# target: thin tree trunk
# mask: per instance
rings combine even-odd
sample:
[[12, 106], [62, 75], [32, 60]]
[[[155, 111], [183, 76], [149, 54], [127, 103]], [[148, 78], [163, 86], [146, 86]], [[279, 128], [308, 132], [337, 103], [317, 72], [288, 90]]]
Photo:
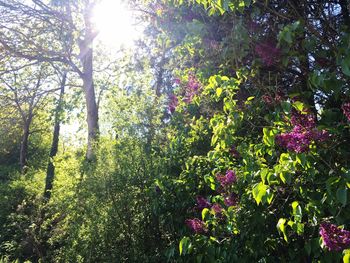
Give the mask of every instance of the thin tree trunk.
[[93, 46], [92, 48], [93, 40], [97, 33], [93, 31], [93, 27], [90, 21], [93, 6], [91, 4], [87, 9], [84, 17], [85, 27], [85, 36], [84, 40], [80, 44], [80, 55], [83, 68], [83, 73], [82, 77], [83, 81], [83, 87], [85, 96], [87, 112], [88, 136], [88, 143], [86, 155], [87, 160], [90, 161], [94, 160], [96, 147], [98, 143], [99, 132], [98, 119], [98, 110], [93, 80]]
[[32, 119], [30, 115], [24, 124], [21, 144], [20, 151], [20, 165], [21, 173], [24, 174], [26, 169], [25, 169], [27, 165], [28, 145], [28, 144], [30, 132], [31, 119]]
[[56, 155], [58, 150], [59, 136], [60, 131], [61, 115], [62, 108], [66, 82], [67, 73], [65, 71], [64, 73], [61, 82], [59, 99], [55, 110], [54, 129], [52, 142], [47, 169], [46, 180], [44, 195], [44, 196], [47, 201], [50, 199], [53, 186], [53, 182], [55, 175], [55, 167], [53, 163], [53, 159]]

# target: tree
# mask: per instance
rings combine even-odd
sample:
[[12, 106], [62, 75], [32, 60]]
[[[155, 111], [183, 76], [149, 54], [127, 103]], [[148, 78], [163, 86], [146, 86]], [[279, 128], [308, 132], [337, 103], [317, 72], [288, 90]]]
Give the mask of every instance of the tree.
[[[93, 79], [93, 40], [98, 35], [91, 20], [93, 8], [98, 1], [92, 1], [88, 0], [80, 1], [52, 1], [46, 2], [39, 0], [33, 0], [30, 2], [24, 2], [17, 0], [12, 0], [8, 1], [0, 1], [1, 12], [4, 14], [1, 18], [0, 42], [2, 49], [14, 56], [24, 58], [31, 61], [48, 62], [60, 62], [70, 67], [82, 79], [87, 113], [88, 139], [86, 158], [90, 161], [94, 159], [94, 149], [98, 141], [99, 134], [98, 117], [98, 110]], [[79, 49], [79, 53], [75, 52]]]
[[55, 110], [54, 117], [54, 125], [53, 132], [52, 143], [49, 155], [49, 159], [48, 163], [46, 176], [44, 193], [44, 197], [47, 201], [50, 199], [53, 186], [53, 183], [55, 175], [55, 167], [53, 163], [53, 159], [56, 155], [58, 151], [59, 141], [60, 129], [61, 119], [63, 107], [65, 89], [67, 78], [67, 73], [66, 71], [61, 74], [59, 96]]
[[25, 173], [25, 169], [27, 165], [28, 157], [28, 151], [29, 137], [31, 133], [35, 132], [35, 130], [31, 130], [31, 127], [34, 117], [39, 110], [44, 108], [48, 103], [47, 97], [49, 93], [54, 91], [47, 82], [50, 77], [48, 70], [48, 65], [43, 64], [29, 67], [25, 67], [20, 70], [12, 71], [6, 74], [1, 74], [0, 79], [3, 84], [1, 91], [0, 96], [6, 107], [15, 109], [20, 117], [22, 131], [22, 135], [19, 158], [19, 162], [22, 173]]

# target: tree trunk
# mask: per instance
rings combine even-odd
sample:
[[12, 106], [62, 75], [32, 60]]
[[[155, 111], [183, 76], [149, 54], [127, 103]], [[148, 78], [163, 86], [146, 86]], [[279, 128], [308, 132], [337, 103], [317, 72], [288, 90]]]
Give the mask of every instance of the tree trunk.
[[20, 165], [21, 173], [24, 174], [26, 173], [27, 160], [28, 156], [28, 146], [29, 142], [30, 128], [32, 121], [33, 116], [32, 111], [30, 108], [28, 115], [28, 117], [24, 119], [22, 139], [21, 143], [20, 152]]
[[53, 182], [55, 175], [55, 168], [53, 163], [53, 159], [56, 155], [58, 150], [59, 136], [60, 131], [61, 115], [62, 108], [66, 82], [67, 73], [65, 71], [64, 73], [61, 81], [60, 92], [59, 100], [58, 102], [55, 110], [54, 127], [53, 137], [52, 142], [47, 169], [46, 180], [45, 190], [44, 193], [44, 197], [47, 201], [50, 199], [51, 195], [51, 191], [53, 187]]
[[93, 40], [96, 36], [96, 32], [94, 32], [93, 27], [90, 21], [93, 6], [91, 4], [87, 9], [84, 16], [85, 28], [85, 36], [84, 40], [80, 44], [80, 56], [83, 68], [82, 81], [83, 79], [83, 87], [85, 96], [87, 112], [88, 136], [88, 143], [87, 148], [86, 157], [88, 161], [92, 161], [95, 157], [95, 153], [96, 147], [98, 143], [99, 132], [98, 119], [98, 108], [97, 106], [93, 80], [93, 46], [92, 48]]
[[28, 120], [24, 123], [22, 139], [21, 143], [20, 152], [20, 165], [21, 173], [24, 174], [26, 169], [25, 169], [27, 165], [28, 144], [30, 131], [30, 122], [32, 122]]
[[90, 47], [88, 53], [85, 58], [83, 66], [84, 68], [84, 72], [83, 85], [86, 103], [87, 113], [88, 135], [88, 143], [86, 157], [89, 161], [93, 160], [95, 156], [95, 148], [98, 140], [99, 134], [98, 119], [98, 110], [95, 97], [95, 93], [93, 81], [92, 62], [92, 50]]

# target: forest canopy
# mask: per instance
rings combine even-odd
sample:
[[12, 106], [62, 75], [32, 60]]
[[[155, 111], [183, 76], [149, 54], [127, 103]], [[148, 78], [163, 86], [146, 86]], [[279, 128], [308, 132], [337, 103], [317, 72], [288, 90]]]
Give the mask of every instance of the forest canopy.
[[187, 0], [0, 0], [0, 263], [15, 262], [250, 262], [350, 262], [350, 86], [350, 4], [348, 0], [319, 1], [301, 0]]

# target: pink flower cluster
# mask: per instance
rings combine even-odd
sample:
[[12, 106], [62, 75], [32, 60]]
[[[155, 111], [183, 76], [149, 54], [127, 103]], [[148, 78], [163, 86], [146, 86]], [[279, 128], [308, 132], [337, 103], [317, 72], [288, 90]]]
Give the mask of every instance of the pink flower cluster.
[[263, 43], [257, 44], [255, 47], [255, 51], [262, 60], [267, 66], [270, 66], [276, 63], [276, 61], [278, 61], [281, 54], [281, 53], [280, 49], [275, 46], [277, 45], [275, 45], [270, 42], [265, 42]]
[[225, 196], [224, 198], [224, 202], [226, 206], [236, 206], [238, 203], [238, 198], [237, 194], [233, 193], [230, 194]]
[[231, 185], [237, 181], [236, 173], [234, 171], [230, 170], [228, 170], [225, 175], [218, 174], [217, 173], [216, 178], [220, 183], [222, 187], [226, 187]]
[[[222, 215], [222, 208], [218, 203], [214, 203], [212, 206], [211, 204], [208, 200], [201, 196], [197, 196], [196, 201], [197, 199], [197, 203], [196, 208], [200, 211], [201, 211], [205, 208], [211, 208], [214, 213], [219, 217], [223, 216]], [[202, 233], [207, 232], [207, 230], [203, 221], [197, 218], [192, 218], [194, 219], [187, 219], [185, 222], [188, 227], [194, 232], [198, 234], [198, 233]]]
[[346, 102], [348, 103], [345, 103], [342, 105], [342, 109], [344, 114], [350, 122], [350, 102]]
[[230, 186], [237, 182], [237, 177], [235, 172], [231, 170], [228, 170], [225, 175], [218, 174], [215, 178], [219, 181], [223, 191], [222, 194], [224, 198], [224, 204], [227, 206], [236, 206], [238, 203], [238, 198], [237, 194], [231, 192], [228, 188]]
[[262, 100], [268, 105], [272, 105], [280, 103], [285, 97], [285, 93], [283, 91], [279, 90], [274, 94], [276, 95], [272, 95], [266, 94], [262, 96]]
[[292, 125], [299, 128], [300, 129], [304, 128], [305, 129], [310, 129], [315, 128], [316, 124], [316, 122], [315, 115], [313, 114], [308, 110], [301, 112], [294, 109], [292, 109], [291, 116], [291, 120], [290, 120]]
[[196, 233], [202, 233], [207, 232], [207, 230], [205, 226], [205, 223], [201, 220], [197, 218], [192, 218], [194, 219], [188, 219], [185, 221], [186, 225]]
[[[237, 194], [229, 192], [229, 188], [227, 188], [237, 181], [237, 178], [235, 172], [231, 170], [228, 170], [225, 175], [218, 174], [216, 177], [224, 191], [220, 193], [224, 198], [224, 204], [229, 207], [230, 206], [236, 206], [238, 203], [238, 198]], [[195, 207], [196, 211], [201, 211], [206, 208], [210, 208], [212, 212], [218, 219], [222, 220], [224, 208], [218, 203], [211, 204], [205, 197], [201, 196], [197, 196], [196, 199], [197, 203]], [[194, 232], [198, 234], [199, 233], [203, 233], [208, 231], [205, 226], [205, 223], [201, 220], [197, 218], [192, 218], [185, 221], [186, 225]]]
[[320, 230], [319, 232], [322, 238], [324, 246], [330, 250], [331, 251], [340, 251], [346, 249], [350, 247], [350, 231], [345, 230], [341, 229], [335, 225], [333, 224], [325, 223], [320, 225]]
[[211, 208], [215, 214], [220, 216], [222, 213], [223, 208], [219, 205], [221, 204], [216, 203], [214, 204], [213, 204]]
[[211, 204], [208, 200], [201, 196], [197, 196], [196, 201], [197, 199], [197, 203], [196, 208], [200, 211], [201, 211], [205, 208], [209, 208], [211, 205]]
[[[186, 103], [191, 103], [195, 95], [198, 94], [199, 90], [202, 86], [193, 73], [190, 73], [188, 77], [188, 81], [185, 87], [183, 101]], [[178, 106], [179, 102], [178, 98], [176, 95], [172, 94], [169, 96], [168, 103], [168, 109], [170, 113], [176, 112], [175, 111], [177, 106]], [[181, 80], [179, 78], [175, 78], [174, 80], [174, 84], [179, 85], [181, 84]]]
[[198, 80], [194, 74], [190, 73], [188, 77], [188, 81], [186, 86], [185, 93], [183, 101], [186, 103], [191, 103], [194, 96], [198, 93], [201, 86], [200, 82]]
[[201, 211], [205, 208], [211, 208], [214, 212], [216, 214], [221, 214], [222, 210], [222, 208], [219, 203], [214, 203], [213, 205], [205, 198], [201, 196], [197, 196], [196, 201], [197, 199], [197, 203], [196, 206], [197, 210]]
[[286, 148], [291, 151], [298, 153], [307, 152], [312, 141], [317, 141], [322, 142], [329, 138], [329, 134], [326, 130], [318, 131], [316, 127], [315, 115], [308, 111], [300, 112], [293, 109], [291, 119], [291, 123], [294, 127], [291, 132], [276, 135], [276, 143], [282, 147]]

